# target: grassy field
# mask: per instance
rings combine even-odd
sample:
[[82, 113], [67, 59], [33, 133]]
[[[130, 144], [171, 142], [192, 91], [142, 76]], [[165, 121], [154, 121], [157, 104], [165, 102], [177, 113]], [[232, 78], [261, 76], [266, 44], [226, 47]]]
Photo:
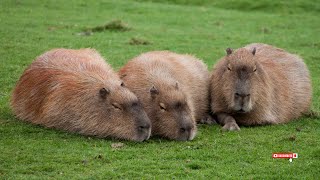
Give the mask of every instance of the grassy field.
[[[225, 48], [230, 47], [237, 48], [252, 42], [268, 43], [298, 54], [303, 57], [311, 72], [313, 85], [313, 109], [320, 112], [320, 20], [320, 1], [304, 0], [282, 1], [275, 2], [263, 0], [258, 2], [252, 2], [248, 0], [236, 1], [232, 0], [220, 1], [201, 0], [196, 2], [189, 0], [178, 0], [174, 1], [158, 0], [151, 1], [111, 0], [89, 2], [84, 0], [58, 1], [0, 0], [0, 7], [0, 179], [98, 179], [125, 178], [154, 179], [171, 178], [183, 179], [187, 178], [198, 179], [212, 178], [219, 179], [318, 179], [320, 175], [320, 119], [305, 117], [284, 125], [257, 127], [242, 127], [241, 132], [221, 132], [219, 126], [200, 125], [197, 137], [191, 142], [178, 142], [155, 138], [142, 143], [87, 137], [44, 128], [21, 122], [14, 117], [9, 107], [10, 93], [25, 68], [32, 62], [35, 57], [48, 50], [56, 47], [75, 48], [91, 47], [97, 49], [116, 70], [123, 65], [131, 58], [143, 52], [154, 50], [169, 50], [181, 53], [193, 54], [204, 60], [210, 69], [217, 60], [225, 54]], [[300, 157], [291, 163], [286, 159], [271, 159], [272, 152], [296, 152]], [[94, 28], [103, 25], [113, 20], [120, 20], [128, 25], [129, 30]], [[114, 147], [114, 143], [124, 143], [119, 147]], [[87, 32], [90, 28], [94, 33]]]

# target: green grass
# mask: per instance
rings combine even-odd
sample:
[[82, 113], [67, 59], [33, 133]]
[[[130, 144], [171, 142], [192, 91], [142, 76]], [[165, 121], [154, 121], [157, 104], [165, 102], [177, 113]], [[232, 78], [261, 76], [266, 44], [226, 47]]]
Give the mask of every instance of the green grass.
[[[179, 142], [156, 138], [141, 143], [104, 139], [91, 138], [44, 128], [25, 123], [15, 119], [9, 107], [9, 98], [13, 87], [25, 68], [32, 62], [35, 57], [48, 50], [56, 47], [75, 48], [91, 47], [97, 49], [116, 70], [131, 58], [143, 52], [154, 50], [169, 50], [181, 53], [193, 54], [204, 60], [210, 69], [217, 60], [224, 55], [226, 47], [237, 48], [252, 42], [261, 42], [271, 44], [297, 54], [303, 57], [311, 72], [313, 85], [313, 109], [320, 112], [320, 41], [319, 2], [310, 0], [276, 1], [260, 1], [252, 2], [248, 0], [234, 1], [215, 1], [203, 0], [199, 1], [181, 0], [172, 1], [158, 0], [151, 1], [111, 0], [89, 2], [84, 0], [59, 1], [1, 0], [0, 6], [0, 179], [29, 179], [70, 178], [79, 179], [140, 178], [147, 179], [178, 178], [203, 179], [211, 177], [217, 179], [316, 179], [320, 177], [320, 119], [306, 117], [283, 125], [255, 127], [242, 127], [241, 132], [221, 132], [219, 126], [200, 125], [197, 137], [191, 142]], [[119, 20], [130, 27], [130, 31], [105, 30], [84, 35], [79, 35], [83, 30], [106, 25], [113, 20]], [[291, 163], [286, 159], [271, 159], [272, 152], [296, 152], [300, 157]], [[129, 43], [135, 38], [152, 43], [143, 45]], [[111, 147], [112, 143], [122, 142], [125, 146], [115, 149]]]

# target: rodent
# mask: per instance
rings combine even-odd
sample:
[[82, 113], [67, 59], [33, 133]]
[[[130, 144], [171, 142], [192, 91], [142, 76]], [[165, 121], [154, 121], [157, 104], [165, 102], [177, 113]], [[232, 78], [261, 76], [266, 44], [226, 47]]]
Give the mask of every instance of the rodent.
[[270, 45], [258, 43], [253, 43], [239, 49], [234, 52], [229, 48], [226, 50], [228, 54], [224, 57], [214, 66], [210, 81], [211, 93], [211, 107], [212, 111], [217, 117], [219, 122], [223, 125], [223, 129], [230, 130], [240, 130], [238, 124], [248, 126], [255, 125], [274, 124], [285, 123], [297, 118], [310, 110], [312, 94], [312, 90], [308, 68], [300, 57]]
[[53, 49], [43, 54], [34, 60], [30, 66], [25, 70], [14, 88], [11, 99], [11, 107], [14, 113], [19, 119], [50, 128], [54, 128], [70, 132], [99, 137], [109, 137], [137, 141], [147, 140], [150, 136], [151, 132], [151, 123], [140, 102], [136, 96], [125, 86], [119, 76], [105, 61], [98, 52], [93, 49], [81, 49], [77, 50], [67, 49]]
[[210, 110], [209, 97], [209, 72], [206, 65], [200, 60], [190, 55], [183, 55], [168, 51], [152, 51], [140, 55], [132, 59], [123, 67], [119, 71], [120, 76], [130, 90], [136, 94], [141, 101], [152, 123], [152, 135], [156, 135], [175, 140], [191, 140], [195, 137], [197, 129], [196, 122], [207, 118]]

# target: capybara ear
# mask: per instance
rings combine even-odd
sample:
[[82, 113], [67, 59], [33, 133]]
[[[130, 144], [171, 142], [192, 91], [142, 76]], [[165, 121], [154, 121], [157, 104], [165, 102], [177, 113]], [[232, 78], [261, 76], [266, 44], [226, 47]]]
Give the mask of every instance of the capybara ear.
[[110, 92], [110, 90], [103, 88], [101, 88], [99, 92], [99, 93], [101, 97], [101, 98], [105, 99], [106, 97]]
[[227, 54], [228, 55], [232, 54], [233, 50], [231, 48], [227, 48], [226, 50]]
[[152, 86], [150, 89], [151, 96], [154, 97], [159, 94], [159, 91], [154, 87], [156, 86]]
[[256, 51], [256, 47], [254, 47], [252, 51], [252, 54], [255, 55]]
[[178, 82], [176, 82], [175, 87], [176, 90], [179, 90], [179, 86]]

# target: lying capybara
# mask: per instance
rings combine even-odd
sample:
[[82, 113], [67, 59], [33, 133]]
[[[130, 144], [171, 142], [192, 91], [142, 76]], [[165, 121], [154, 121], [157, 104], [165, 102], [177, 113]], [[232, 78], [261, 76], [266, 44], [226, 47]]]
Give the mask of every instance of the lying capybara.
[[113, 137], [123, 139], [138, 141], [142, 141], [148, 139], [151, 133], [151, 123], [141, 104], [136, 96], [128, 89], [124, 85], [120, 78], [96, 51], [92, 49], [82, 49], [78, 50], [64, 49], [54, 49], [38, 57], [24, 72], [17, 84], [13, 92], [11, 102], [11, 106], [15, 115], [20, 119], [50, 128], [54, 128], [72, 132], [100, 137]]
[[128, 62], [119, 72], [119, 73], [127, 87], [135, 93], [141, 101], [152, 123], [152, 135], [162, 136], [170, 139], [181, 140], [192, 140], [197, 132], [196, 120], [206, 119], [209, 111], [209, 73], [205, 64], [194, 57], [187, 55], [181, 55], [167, 51], [153, 51], [141, 55]]
[[223, 125], [223, 129], [230, 130], [240, 130], [238, 124], [247, 126], [256, 125], [285, 123], [300, 116], [304, 113], [308, 112], [310, 108], [312, 93], [309, 72], [303, 60], [296, 55], [291, 54], [281, 49], [265, 44], [254, 43], [241, 48], [234, 52], [229, 47], [227, 50], [227, 55], [218, 62], [214, 68], [211, 79], [211, 96], [212, 100], [211, 104], [212, 110], [217, 116], [219, 122]]

